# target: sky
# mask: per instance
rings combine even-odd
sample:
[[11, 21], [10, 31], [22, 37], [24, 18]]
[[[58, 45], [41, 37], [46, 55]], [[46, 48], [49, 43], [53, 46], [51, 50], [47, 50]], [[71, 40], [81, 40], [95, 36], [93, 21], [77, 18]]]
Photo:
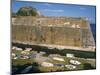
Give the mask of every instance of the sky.
[[39, 11], [40, 11], [42, 15], [47, 16], [61, 16], [76, 17], [86, 17], [90, 22], [91, 23], [96, 23], [96, 19], [95, 21], [96, 17], [96, 7], [95, 6], [85, 5], [81, 5], [69, 4], [65, 4], [51, 3], [47, 3], [37, 2], [33, 2], [19, 1], [13, 1], [12, 4], [12, 10], [13, 12], [17, 12], [18, 11], [20, 7], [27, 6], [31, 6], [35, 8]]

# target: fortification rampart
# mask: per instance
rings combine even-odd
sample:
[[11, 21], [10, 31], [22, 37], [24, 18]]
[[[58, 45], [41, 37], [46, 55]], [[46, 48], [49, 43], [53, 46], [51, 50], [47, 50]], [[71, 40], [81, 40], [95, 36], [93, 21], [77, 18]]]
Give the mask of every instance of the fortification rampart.
[[90, 50], [94, 50], [95, 48], [95, 46], [92, 34], [89, 26], [89, 22], [86, 20], [82, 18], [78, 18], [62, 17], [19, 17], [15, 18], [12, 18], [12, 37], [13, 41], [18, 41], [22, 42], [38, 44], [55, 45], [68, 46], [82, 48], [86, 48]]

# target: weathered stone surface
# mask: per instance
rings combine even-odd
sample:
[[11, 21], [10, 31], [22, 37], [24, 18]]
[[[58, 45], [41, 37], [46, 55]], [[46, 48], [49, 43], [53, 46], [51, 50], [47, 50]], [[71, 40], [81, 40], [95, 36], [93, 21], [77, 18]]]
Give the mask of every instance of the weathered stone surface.
[[39, 44], [47, 44], [58, 45], [69, 46], [83, 48], [87, 48], [94, 49], [95, 46], [94, 41], [88, 21], [83, 18], [79, 18], [63, 17], [32, 17], [28, 16], [26, 17], [22, 17], [12, 18], [12, 37], [13, 41], [16, 41], [25, 42]]

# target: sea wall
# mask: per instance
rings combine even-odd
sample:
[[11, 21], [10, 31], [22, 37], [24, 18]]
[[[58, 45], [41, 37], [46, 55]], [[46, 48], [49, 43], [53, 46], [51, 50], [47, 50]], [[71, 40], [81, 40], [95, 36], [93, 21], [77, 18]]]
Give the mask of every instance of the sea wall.
[[58, 45], [69, 46], [78, 47], [82, 47], [86, 48], [91, 47], [91, 48], [95, 46], [94, 44], [93, 35], [92, 37], [91, 32], [88, 25], [89, 24], [88, 21], [82, 18], [75, 18], [59, 17], [61, 18], [57, 17], [20, 17], [18, 18], [12, 18], [12, 40], [15, 41], [28, 42], [38, 44], [47, 44]]

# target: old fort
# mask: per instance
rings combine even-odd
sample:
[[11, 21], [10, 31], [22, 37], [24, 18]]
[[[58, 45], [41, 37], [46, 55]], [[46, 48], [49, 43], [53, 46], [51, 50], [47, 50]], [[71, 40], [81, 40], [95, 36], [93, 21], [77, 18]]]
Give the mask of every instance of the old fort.
[[95, 51], [95, 44], [93, 36], [91, 30], [90, 25], [87, 19], [82, 17], [66, 17], [62, 16], [58, 17], [50, 16], [52, 17], [42, 16], [33, 16], [29, 15], [31, 16], [24, 16], [12, 17], [12, 40], [13, 42], [17, 42], [31, 44], [47, 46], [54, 47], [52, 46], [56, 47], [60, 46], [66, 48], [74, 49], [79, 50], [91, 51]]

